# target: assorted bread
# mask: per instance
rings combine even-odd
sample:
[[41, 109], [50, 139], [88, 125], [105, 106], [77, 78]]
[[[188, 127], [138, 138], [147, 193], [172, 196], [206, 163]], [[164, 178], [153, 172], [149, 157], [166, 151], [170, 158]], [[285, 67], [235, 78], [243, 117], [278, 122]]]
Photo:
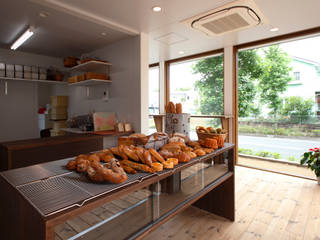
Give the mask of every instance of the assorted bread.
[[182, 105], [183, 104], [179, 103], [174, 104], [174, 103], [170, 101], [165, 107], [166, 114], [167, 113], [183, 114], [182, 113]]
[[[118, 184], [126, 181], [128, 177], [127, 174], [135, 174], [139, 171], [140, 172], [153, 173], [163, 171], [163, 169], [172, 169], [180, 163], [188, 163], [191, 159], [208, 154], [212, 152], [219, 147], [223, 146], [224, 141], [223, 138], [209, 138], [201, 139], [198, 141], [192, 141], [186, 136], [182, 134], [176, 133], [169, 139], [167, 144], [163, 145], [159, 151], [152, 148], [147, 149], [143, 147], [133, 145], [121, 144], [119, 146], [105, 149], [100, 152], [89, 154], [79, 154], [76, 158], [69, 161], [66, 165], [67, 169], [86, 174], [89, 179], [94, 182], [108, 182]], [[140, 134], [134, 134], [131, 138], [144, 138], [147, 136]], [[163, 136], [168, 136], [164, 133], [156, 133], [152, 135], [155, 138]]]

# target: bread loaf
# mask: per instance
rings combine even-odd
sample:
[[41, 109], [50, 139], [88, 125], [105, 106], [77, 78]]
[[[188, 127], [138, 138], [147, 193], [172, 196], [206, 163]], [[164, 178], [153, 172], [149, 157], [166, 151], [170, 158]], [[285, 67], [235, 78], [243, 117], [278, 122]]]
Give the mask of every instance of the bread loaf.
[[178, 114], [182, 114], [182, 104], [181, 103], [177, 103], [176, 106], [176, 113]]

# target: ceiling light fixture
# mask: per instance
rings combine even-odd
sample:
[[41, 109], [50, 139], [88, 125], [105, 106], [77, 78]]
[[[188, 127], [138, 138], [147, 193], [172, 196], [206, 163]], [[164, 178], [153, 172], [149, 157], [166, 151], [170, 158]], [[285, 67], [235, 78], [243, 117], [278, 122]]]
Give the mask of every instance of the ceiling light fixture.
[[269, 30], [272, 32], [274, 32], [279, 31], [279, 28], [275, 27], [274, 27]]
[[34, 34], [34, 29], [31, 27], [30, 27], [12, 44], [10, 48], [13, 50], [15, 50], [26, 41]]
[[184, 51], [179, 51], [178, 53], [181, 55], [185, 53]]
[[159, 6], [154, 6], [153, 8], [152, 6], [152, 11], [157, 12], [159, 12], [163, 9]]

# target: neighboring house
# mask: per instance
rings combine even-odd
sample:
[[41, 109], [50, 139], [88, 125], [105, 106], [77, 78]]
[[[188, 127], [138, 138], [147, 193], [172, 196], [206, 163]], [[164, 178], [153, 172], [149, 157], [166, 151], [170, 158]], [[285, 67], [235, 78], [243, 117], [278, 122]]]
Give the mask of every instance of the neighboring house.
[[306, 99], [310, 98], [315, 99], [315, 92], [320, 91], [320, 63], [305, 59], [297, 57], [292, 57], [292, 61], [291, 64], [292, 70], [290, 74], [293, 79], [289, 84], [287, 91], [283, 95], [284, 97], [293, 96], [300, 96]]

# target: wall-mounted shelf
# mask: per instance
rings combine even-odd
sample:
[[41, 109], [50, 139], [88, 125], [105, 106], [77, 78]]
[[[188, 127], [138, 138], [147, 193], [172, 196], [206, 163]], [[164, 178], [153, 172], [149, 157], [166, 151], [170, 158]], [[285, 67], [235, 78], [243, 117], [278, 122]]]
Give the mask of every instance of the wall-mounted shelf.
[[67, 84], [67, 82], [60, 81], [46, 80], [29, 79], [21, 78], [14, 78], [4, 77], [0, 77], [0, 80], [11, 81], [11, 80], [15, 81], [32, 82], [37, 82], [49, 84], [68, 85]]
[[79, 82], [69, 84], [69, 86], [92, 86], [104, 84], [113, 82], [110, 80], [93, 79], [88, 79], [90, 80], [86, 80]]
[[112, 65], [111, 63], [105, 62], [95, 61], [93, 60], [82, 64], [80, 64], [71, 68], [70, 67], [70, 71], [74, 71], [89, 72], [101, 70], [105, 70], [106, 68], [107, 67]]

